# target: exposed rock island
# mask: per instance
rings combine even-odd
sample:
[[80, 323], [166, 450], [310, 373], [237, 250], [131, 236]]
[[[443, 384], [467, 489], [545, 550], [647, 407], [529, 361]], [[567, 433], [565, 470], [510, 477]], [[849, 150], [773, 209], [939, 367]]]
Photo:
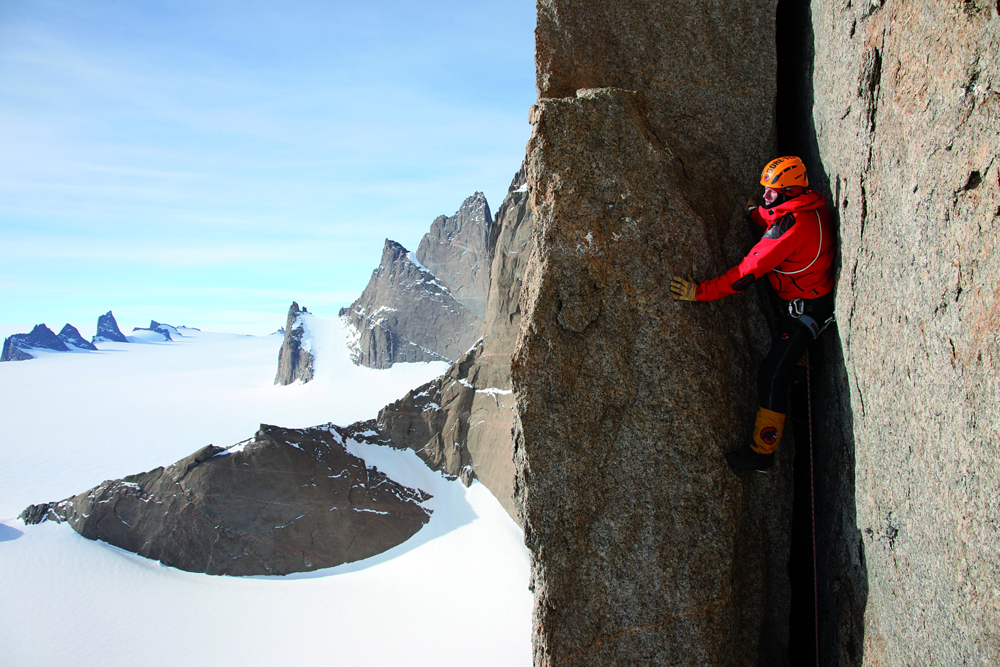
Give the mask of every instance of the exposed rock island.
[[283, 341], [279, 350], [278, 367], [274, 383], [280, 385], [288, 385], [297, 381], [308, 382], [313, 378], [313, 358], [311, 350], [311, 340], [307, 326], [307, 320], [312, 316], [305, 307], [300, 308], [297, 302], [292, 302], [287, 315], [285, 327], [281, 330], [283, 334]]
[[103, 541], [185, 571], [231, 575], [278, 575], [330, 567], [375, 555], [407, 540], [429, 520], [429, 513], [419, 504], [429, 498], [424, 492], [397, 484], [344, 449], [345, 438], [364, 440], [365, 434], [329, 425], [304, 429], [288, 429], [263, 425], [253, 438], [228, 448], [210, 445], [168, 467], [106, 482], [77, 496], [55, 503], [30, 506], [20, 516], [27, 524], [51, 520], [66, 522], [86, 538]]
[[68, 353], [69, 349], [65, 342], [44, 324], [37, 324], [29, 333], [11, 335], [5, 339], [2, 352], [0, 356], [0, 361], [19, 361], [35, 358], [26, 351], [34, 348]]
[[129, 342], [120, 329], [111, 310], [98, 318], [97, 327], [97, 332], [92, 339], [92, 343], [107, 342], [116, 342], [125, 343]]

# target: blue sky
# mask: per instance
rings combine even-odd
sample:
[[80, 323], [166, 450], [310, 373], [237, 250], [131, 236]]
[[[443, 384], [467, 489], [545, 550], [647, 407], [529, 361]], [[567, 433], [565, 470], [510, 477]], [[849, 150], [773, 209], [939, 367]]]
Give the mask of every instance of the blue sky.
[[534, 2], [365, 2], [87, 1], [0, 0], [0, 325], [46, 323], [56, 331], [67, 321], [92, 334], [98, 315], [112, 308], [123, 328], [147, 325], [149, 319], [226, 331], [264, 334], [280, 325], [292, 298], [321, 316], [331, 316], [361, 293], [388, 237], [414, 249], [435, 216], [454, 213], [465, 197], [481, 189], [495, 211], [522, 159], [530, 130], [527, 111], [535, 99], [533, 57]]

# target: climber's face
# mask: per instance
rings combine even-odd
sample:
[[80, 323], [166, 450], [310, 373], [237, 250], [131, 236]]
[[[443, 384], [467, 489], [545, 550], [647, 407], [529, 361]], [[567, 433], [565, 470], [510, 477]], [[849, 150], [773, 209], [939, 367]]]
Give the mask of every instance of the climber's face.
[[780, 191], [770, 188], [766, 188], [763, 196], [766, 206], [773, 206], [777, 200], [780, 195]]

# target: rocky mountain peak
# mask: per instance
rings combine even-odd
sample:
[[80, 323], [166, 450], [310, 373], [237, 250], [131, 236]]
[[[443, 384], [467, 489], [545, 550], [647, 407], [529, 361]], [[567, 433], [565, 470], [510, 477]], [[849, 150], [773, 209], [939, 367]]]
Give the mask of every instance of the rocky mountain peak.
[[487, 295], [489, 288], [489, 263], [488, 240], [493, 221], [488, 203], [482, 192], [476, 192], [464, 201], [457, 212], [451, 216], [440, 216], [434, 220], [429, 231], [422, 239], [415, 254], [418, 261], [434, 274], [440, 282], [449, 288], [457, 299], [477, 317], [481, 319], [485, 317]]
[[107, 342], [116, 342], [127, 343], [128, 340], [120, 330], [117, 322], [110, 309], [108, 312], [98, 318], [96, 335], [92, 339], [92, 343]]
[[358, 334], [351, 344], [352, 357], [358, 364], [378, 368], [386, 368], [397, 362], [455, 361], [482, 335], [482, 320], [476, 317], [453, 295], [452, 290], [402, 245], [386, 238], [379, 267], [374, 270], [366, 290], [350, 307], [341, 309], [340, 314]]
[[82, 337], [77, 328], [67, 322], [57, 336], [66, 344], [79, 349], [83, 349], [93, 351], [97, 350], [96, 346]]
[[287, 385], [299, 380], [304, 383], [310, 381], [313, 377], [313, 365], [314, 361], [311, 348], [311, 342], [306, 320], [312, 316], [305, 307], [301, 307], [293, 300], [287, 315], [282, 345], [279, 350], [278, 367], [274, 384]]

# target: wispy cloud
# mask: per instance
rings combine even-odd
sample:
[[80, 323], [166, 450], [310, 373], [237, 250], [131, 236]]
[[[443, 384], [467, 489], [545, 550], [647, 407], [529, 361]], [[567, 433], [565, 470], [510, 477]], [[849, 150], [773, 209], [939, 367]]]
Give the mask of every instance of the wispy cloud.
[[212, 2], [10, 2], [0, 1], [0, 227], [6, 254], [16, 259], [0, 269], [0, 282], [23, 276], [36, 287], [74, 267], [79, 283], [98, 290], [139, 266], [196, 269], [203, 284], [294, 278], [305, 289], [322, 281], [346, 280], [346, 271], [363, 272], [349, 284], [365, 281], [386, 236], [414, 246], [435, 215], [452, 213], [471, 192], [483, 189], [496, 209], [521, 159], [528, 134], [527, 109], [533, 98], [532, 41], [533, 3], [442, 3]]

